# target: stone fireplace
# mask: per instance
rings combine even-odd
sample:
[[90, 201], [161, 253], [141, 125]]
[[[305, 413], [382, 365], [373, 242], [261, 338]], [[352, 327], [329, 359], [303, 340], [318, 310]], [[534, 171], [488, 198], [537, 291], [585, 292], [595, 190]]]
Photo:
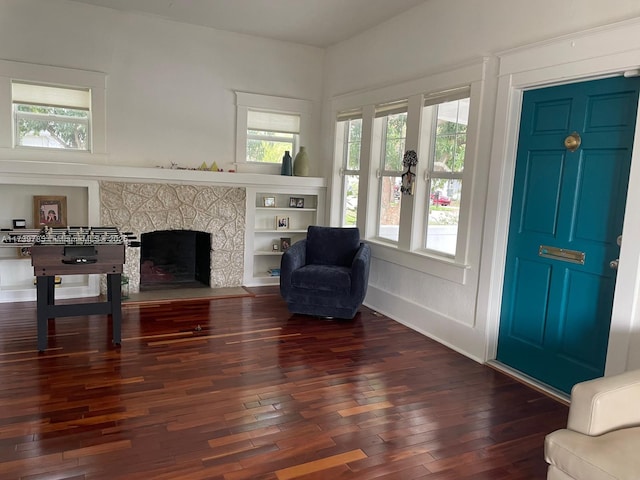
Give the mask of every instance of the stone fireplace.
[[[101, 225], [117, 226], [123, 232], [132, 232], [139, 239], [149, 232], [178, 230], [204, 232], [210, 236], [209, 286], [214, 287], [230, 287], [242, 285], [244, 270], [245, 222], [246, 212], [246, 190], [241, 187], [211, 186], [178, 184], [110, 182], [104, 181], [99, 183]], [[130, 291], [134, 293], [140, 290], [141, 248], [127, 248], [124, 270], [130, 281]]]

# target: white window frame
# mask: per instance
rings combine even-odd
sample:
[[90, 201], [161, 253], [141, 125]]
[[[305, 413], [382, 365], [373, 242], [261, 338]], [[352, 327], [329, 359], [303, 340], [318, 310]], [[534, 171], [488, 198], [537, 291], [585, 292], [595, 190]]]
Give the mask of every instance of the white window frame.
[[[382, 205], [383, 183], [385, 177], [397, 178], [401, 178], [403, 170], [387, 170], [385, 164], [385, 151], [387, 140], [387, 128], [388, 124], [387, 119], [389, 116], [403, 113], [407, 114], [407, 123], [408, 121], [408, 100], [403, 100], [399, 102], [392, 102], [389, 104], [376, 106], [376, 111], [374, 129], [376, 132], [379, 128], [379, 135], [374, 136], [380, 140], [378, 147], [380, 153], [377, 167], [376, 176], [378, 178], [377, 193], [377, 211], [375, 231], [375, 238], [382, 242], [387, 242], [396, 245], [400, 242], [400, 233], [402, 217], [399, 218], [398, 233], [398, 239], [396, 240], [386, 237], [380, 235], [381, 224], [380, 219], [382, 212]], [[400, 210], [402, 213], [402, 194], [398, 192], [399, 198]], [[405, 128], [404, 146], [403, 151], [406, 151], [407, 133]]]
[[[465, 150], [464, 167], [462, 172], [448, 172], [436, 171], [434, 168], [435, 154], [436, 126], [435, 111], [430, 119], [423, 118], [423, 129], [422, 140], [425, 142], [422, 149], [426, 162], [426, 169], [424, 177], [426, 184], [426, 194], [427, 192], [423, 235], [420, 246], [417, 250], [423, 250], [424, 252], [432, 255], [461, 260], [460, 249], [464, 247], [464, 242], [460, 242], [460, 216], [458, 219], [458, 228], [456, 246], [455, 254], [450, 254], [443, 251], [427, 248], [428, 223], [427, 218], [431, 201], [431, 180], [435, 178], [439, 179], [458, 180], [462, 183], [460, 214], [462, 214], [462, 201], [467, 194], [465, 190], [464, 172], [466, 169], [466, 165], [468, 156], [466, 148]], [[423, 113], [427, 107], [436, 107], [444, 103], [458, 100], [469, 99], [471, 94], [469, 86], [447, 92], [440, 92], [426, 96], [424, 104]]]
[[[103, 163], [106, 159], [106, 74], [98, 72], [10, 61], [6, 60], [0, 60], [0, 159], [49, 161], [58, 162], [79, 162]], [[12, 92], [12, 85], [13, 81], [90, 90], [91, 94], [90, 150], [75, 150], [65, 149], [18, 147], [14, 147], [14, 122]]]
[[[312, 103], [307, 100], [256, 94], [236, 91], [236, 148], [235, 167], [238, 172], [250, 172], [276, 174], [280, 172], [281, 163], [247, 162], [248, 116], [249, 110], [253, 110], [285, 114], [298, 115], [300, 119], [300, 129], [297, 146], [307, 146], [310, 138]], [[297, 152], [291, 152], [293, 158]]]

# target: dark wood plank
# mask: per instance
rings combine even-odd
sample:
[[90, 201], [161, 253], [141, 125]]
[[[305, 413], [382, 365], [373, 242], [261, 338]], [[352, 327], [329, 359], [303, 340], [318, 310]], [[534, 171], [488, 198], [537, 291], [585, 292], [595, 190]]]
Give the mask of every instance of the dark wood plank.
[[101, 314], [48, 320], [49, 346], [43, 354], [36, 349], [36, 302], [0, 304], [0, 479], [110, 479], [218, 479], [222, 480], [343, 479], [544, 479], [546, 470], [542, 447], [545, 434], [566, 425], [568, 407], [488, 367], [479, 364], [363, 306], [353, 321], [327, 320], [289, 314], [275, 287], [260, 287], [247, 297], [122, 306], [122, 348], [112, 346], [110, 322]]

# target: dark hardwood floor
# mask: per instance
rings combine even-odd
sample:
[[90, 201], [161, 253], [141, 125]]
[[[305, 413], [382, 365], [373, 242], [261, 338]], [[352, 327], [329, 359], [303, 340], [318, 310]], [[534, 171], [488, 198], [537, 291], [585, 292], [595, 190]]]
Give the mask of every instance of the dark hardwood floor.
[[457, 479], [545, 479], [544, 435], [566, 425], [567, 407], [491, 368], [479, 364], [365, 307], [351, 322], [290, 315], [274, 287], [252, 289], [253, 297], [123, 306], [123, 341], [120, 349], [110, 346], [110, 330], [106, 316], [70, 317], [50, 321], [49, 349], [40, 355], [36, 349], [36, 302], [0, 304], [0, 478], [30, 480], [175, 479], [250, 480], [321, 479]]

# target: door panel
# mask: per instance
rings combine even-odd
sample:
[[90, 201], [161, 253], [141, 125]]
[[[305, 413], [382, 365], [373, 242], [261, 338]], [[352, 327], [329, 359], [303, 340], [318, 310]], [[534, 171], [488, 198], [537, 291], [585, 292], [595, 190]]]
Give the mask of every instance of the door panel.
[[[568, 394], [574, 383], [603, 375], [615, 283], [615, 272], [608, 263], [620, 255], [616, 240], [622, 229], [640, 83], [640, 79], [619, 77], [528, 91], [524, 94], [516, 165], [504, 283], [498, 351], [498, 360]], [[563, 140], [574, 131], [581, 136], [581, 146], [573, 152], [565, 148]], [[571, 252], [584, 253], [584, 263], [566, 261]], [[558, 253], [559, 257], [540, 256], [541, 251]]]
[[[516, 266], [516, 278], [513, 283], [515, 300], [512, 314], [517, 318], [527, 319], [527, 321], [513, 323], [510, 335], [533, 346], [542, 347], [544, 343], [544, 337], [548, 289], [551, 271], [548, 265], [524, 260], [519, 260]], [[532, 291], [524, 287], [527, 279], [531, 280], [542, 287]]]
[[[521, 198], [523, 214], [520, 220], [522, 232], [535, 232], [553, 237], [556, 233], [562, 173], [563, 169], [563, 156], [555, 152], [532, 152], [529, 156], [522, 180], [526, 188]], [[549, 181], [550, 176], [555, 181]]]

